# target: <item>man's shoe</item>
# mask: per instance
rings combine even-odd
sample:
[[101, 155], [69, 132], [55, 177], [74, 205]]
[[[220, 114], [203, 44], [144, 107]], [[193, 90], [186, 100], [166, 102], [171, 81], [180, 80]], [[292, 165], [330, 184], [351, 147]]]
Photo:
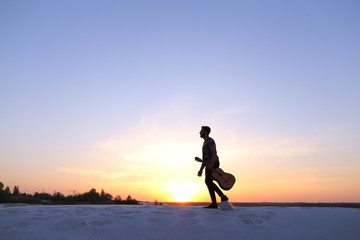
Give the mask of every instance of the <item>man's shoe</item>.
[[223, 195], [221, 198], [221, 202], [226, 201], [228, 201], [228, 199], [226, 195]]
[[207, 208], [212, 209], [217, 209], [218, 208], [217, 204], [213, 203], [212, 204], [206, 207], [203, 208]]

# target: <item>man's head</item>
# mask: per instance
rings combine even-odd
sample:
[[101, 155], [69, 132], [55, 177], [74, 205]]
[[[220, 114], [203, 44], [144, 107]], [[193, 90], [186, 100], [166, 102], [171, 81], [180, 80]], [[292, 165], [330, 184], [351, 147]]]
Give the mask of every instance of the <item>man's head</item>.
[[202, 126], [201, 128], [200, 135], [201, 138], [207, 137], [210, 133], [211, 131], [210, 127], [206, 126]]

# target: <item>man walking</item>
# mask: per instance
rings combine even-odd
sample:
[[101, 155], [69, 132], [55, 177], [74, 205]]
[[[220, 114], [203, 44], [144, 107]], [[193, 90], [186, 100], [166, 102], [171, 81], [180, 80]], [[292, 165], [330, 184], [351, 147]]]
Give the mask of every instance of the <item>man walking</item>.
[[211, 199], [211, 204], [204, 208], [218, 208], [216, 200], [215, 192], [221, 197], [221, 201], [227, 201], [228, 199], [219, 188], [213, 181], [214, 180], [212, 176], [213, 169], [218, 168], [220, 164], [219, 159], [217, 155], [216, 146], [215, 142], [209, 135], [211, 131], [210, 127], [206, 126], [202, 126], [200, 133], [200, 137], [204, 139], [202, 150], [203, 156], [203, 164], [198, 172], [198, 176], [201, 177], [204, 168], [206, 167], [205, 174], [205, 182], [208, 188]]

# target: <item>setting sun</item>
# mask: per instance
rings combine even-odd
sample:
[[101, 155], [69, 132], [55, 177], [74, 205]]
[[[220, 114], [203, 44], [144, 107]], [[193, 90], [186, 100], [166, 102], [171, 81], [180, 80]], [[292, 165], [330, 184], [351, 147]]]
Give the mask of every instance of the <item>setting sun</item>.
[[167, 188], [171, 195], [175, 202], [185, 202], [194, 201], [194, 193], [195, 195], [199, 188], [200, 187], [196, 184], [177, 184], [169, 183], [168, 185], [167, 183]]

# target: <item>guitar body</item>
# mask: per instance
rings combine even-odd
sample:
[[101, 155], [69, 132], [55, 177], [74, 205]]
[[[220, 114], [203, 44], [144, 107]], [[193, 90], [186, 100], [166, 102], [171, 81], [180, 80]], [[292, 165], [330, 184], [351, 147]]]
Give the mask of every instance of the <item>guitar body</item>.
[[232, 174], [224, 172], [221, 168], [217, 168], [213, 170], [212, 176], [214, 179], [219, 185], [223, 190], [230, 190], [233, 186], [234, 185], [236, 180], [234, 176]]
[[[224, 172], [221, 168], [220, 168], [213, 169], [212, 177], [214, 178], [214, 179], [219, 185], [223, 190], [230, 190], [233, 186], [234, 185], [236, 180], [234, 176], [232, 174]], [[201, 162], [207, 165], [203, 160], [197, 157], [194, 159], [199, 162]]]

